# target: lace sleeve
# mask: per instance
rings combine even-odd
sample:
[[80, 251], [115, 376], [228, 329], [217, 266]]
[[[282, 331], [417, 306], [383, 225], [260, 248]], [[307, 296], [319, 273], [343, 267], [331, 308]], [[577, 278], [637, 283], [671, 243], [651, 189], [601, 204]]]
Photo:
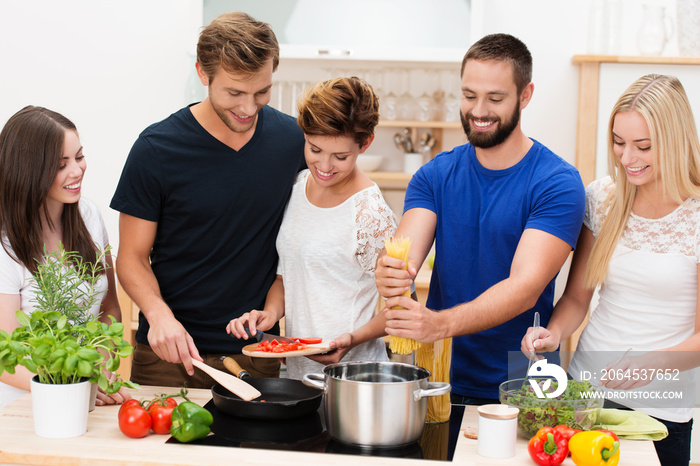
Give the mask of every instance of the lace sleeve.
[[375, 187], [375, 189], [367, 191], [367, 195], [358, 197], [355, 206], [355, 220], [357, 247], [355, 252], [357, 259], [363, 270], [370, 272], [374, 271], [377, 258], [384, 246], [383, 242], [385, 237], [393, 235], [397, 227], [396, 217], [383, 198], [379, 189]]
[[593, 181], [586, 188], [586, 209], [584, 219], [584, 224], [593, 234], [596, 238], [605, 216], [604, 209], [608, 195], [614, 187], [611, 177], [605, 177], [605, 178]]

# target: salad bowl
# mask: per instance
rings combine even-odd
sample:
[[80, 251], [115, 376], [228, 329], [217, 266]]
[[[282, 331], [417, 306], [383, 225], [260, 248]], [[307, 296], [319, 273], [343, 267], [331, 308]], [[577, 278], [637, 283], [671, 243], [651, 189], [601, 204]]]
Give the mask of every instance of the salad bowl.
[[590, 430], [596, 423], [604, 402], [604, 397], [598, 397], [589, 381], [579, 382], [575, 380], [568, 380], [566, 390], [560, 395], [551, 399], [545, 395], [555, 393], [557, 386], [557, 381], [545, 378], [535, 379], [546, 398], [538, 398], [533, 387], [522, 378], [505, 381], [499, 387], [499, 399], [501, 403], [519, 408], [518, 421], [518, 432], [522, 437], [530, 438], [542, 427], [563, 424], [575, 429]]

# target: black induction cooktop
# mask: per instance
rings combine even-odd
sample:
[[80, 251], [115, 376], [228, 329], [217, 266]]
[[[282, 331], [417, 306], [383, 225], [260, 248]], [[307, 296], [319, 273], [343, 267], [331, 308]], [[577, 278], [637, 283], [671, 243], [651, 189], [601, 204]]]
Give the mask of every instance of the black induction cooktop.
[[[417, 442], [399, 447], [389, 448], [368, 448], [345, 444], [331, 438], [325, 429], [323, 405], [314, 414], [294, 419], [277, 421], [248, 419], [235, 417], [217, 410], [212, 400], [203, 406], [213, 414], [214, 422], [211, 427], [212, 435], [192, 443], [215, 446], [264, 449], [366, 456], [408, 458], [441, 461], [452, 461], [462, 421], [465, 406], [453, 404], [449, 422], [437, 424], [426, 423], [422, 436]], [[178, 443], [172, 437], [165, 443]]]

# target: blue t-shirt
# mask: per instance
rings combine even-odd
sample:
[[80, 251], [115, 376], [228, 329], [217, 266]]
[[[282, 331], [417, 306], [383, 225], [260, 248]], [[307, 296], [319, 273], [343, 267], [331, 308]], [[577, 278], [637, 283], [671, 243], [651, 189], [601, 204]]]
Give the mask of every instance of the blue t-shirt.
[[[151, 264], [163, 298], [192, 337], [200, 353], [239, 353], [247, 341], [233, 339], [224, 329], [229, 321], [253, 309], [262, 309], [268, 290], [276, 275], [277, 256], [275, 241], [297, 172], [304, 166], [304, 137], [294, 118], [265, 105], [259, 113], [254, 135], [238, 152], [215, 138], [198, 123], [188, 107], [145, 129], [132, 147], [111, 204], [112, 208], [126, 214], [158, 223], [156, 236], [151, 254]], [[136, 341], [147, 344], [148, 321], [140, 313]]]
[[[574, 247], [581, 229], [585, 208], [585, 193], [583, 183], [576, 169], [537, 141], [518, 164], [503, 170], [488, 170], [478, 163], [473, 145], [467, 144], [439, 154], [416, 173], [407, 187], [404, 209], [423, 208], [433, 211], [437, 216], [435, 248], [436, 252], [427, 303], [429, 309], [442, 310], [475, 299], [486, 290], [509, 276], [513, 257], [524, 229], [536, 229], [552, 234]], [[555, 279], [547, 285], [533, 308], [498, 326], [478, 333], [454, 338], [451, 378], [454, 393], [471, 397], [498, 398], [498, 385], [508, 379], [508, 352], [519, 352], [521, 339], [533, 321], [534, 311], [540, 311], [542, 325], [546, 326], [552, 314]], [[526, 367], [519, 376], [525, 376]]]

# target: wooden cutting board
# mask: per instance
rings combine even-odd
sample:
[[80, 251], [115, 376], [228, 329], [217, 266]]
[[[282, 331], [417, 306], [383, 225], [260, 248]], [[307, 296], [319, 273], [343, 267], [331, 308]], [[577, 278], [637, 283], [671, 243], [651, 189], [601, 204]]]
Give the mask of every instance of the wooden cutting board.
[[307, 348], [303, 350], [292, 351], [277, 353], [257, 351], [258, 343], [251, 344], [243, 347], [242, 352], [243, 354], [251, 357], [266, 358], [286, 358], [291, 357], [306, 356], [325, 353], [331, 350], [329, 343], [333, 340], [327, 339], [323, 339], [321, 343], [313, 344], [307, 344]]

